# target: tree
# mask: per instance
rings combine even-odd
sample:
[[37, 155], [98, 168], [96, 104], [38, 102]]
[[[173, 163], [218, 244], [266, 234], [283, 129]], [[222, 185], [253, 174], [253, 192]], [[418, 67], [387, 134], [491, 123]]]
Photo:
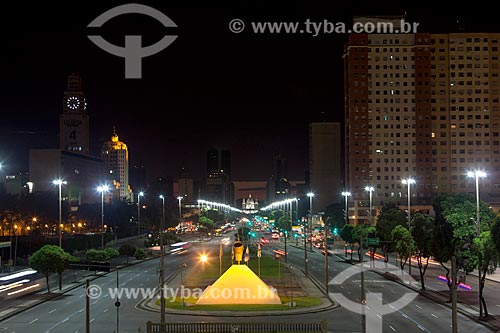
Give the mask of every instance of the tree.
[[[58, 273], [60, 277], [62, 273], [65, 269], [68, 262], [70, 258], [70, 255], [62, 250], [59, 246], [51, 245], [45, 245], [37, 251], [30, 257], [29, 262], [30, 267], [41, 272], [45, 275], [48, 293], [50, 293], [49, 277], [51, 273]], [[58, 285], [61, 290], [61, 278]]]
[[353, 245], [355, 241], [353, 237], [353, 234], [354, 226], [350, 224], [345, 224], [340, 230], [339, 236], [347, 243], [350, 245], [351, 254], [351, 258], [350, 258], [352, 261], [353, 249]]
[[280, 230], [290, 232], [292, 228], [291, 227], [291, 220], [289, 216], [289, 215], [285, 214], [287, 215], [282, 215], [276, 223], [275, 221], [275, 226]]
[[[472, 249], [475, 236], [477, 232], [476, 215], [476, 206], [475, 199], [468, 195], [458, 194], [454, 195], [444, 196], [436, 198], [434, 205], [434, 209], [436, 213], [432, 246], [432, 252], [435, 258], [446, 271], [447, 283], [450, 293], [450, 299], [451, 301], [458, 284], [457, 274], [459, 270], [463, 270], [468, 274], [477, 266], [478, 260], [477, 256]], [[494, 214], [490, 210], [483, 202], [480, 207], [482, 217], [481, 222], [482, 230], [489, 230], [490, 221], [494, 219]], [[457, 264], [453, 270], [446, 264], [454, 258]]]
[[345, 225], [344, 206], [344, 204], [340, 203], [334, 203], [326, 207], [326, 208], [324, 217], [326, 221], [329, 217], [329, 224], [330, 228], [336, 228], [339, 230]]
[[399, 225], [404, 226], [407, 222], [406, 216], [403, 211], [399, 209], [395, 203], [388, 203], [383, 206], [379, 215], [377, 219], [376, 230], [377, 235], [380, 240], [380, 244], [384, 257], [384, 261], [387, 262], [389, 261], [389, 252], [394, 249], [392, 241], [392, 237], [391, 233], [394, 228]]
[[211, 219], [205, 216], [201, 216], [199, 219], [199, 223], [208, 230], [209, 230], [213, 229], [214, 221]]
[[141, 260], [146, 258], [146, 254], [144, 250], [145, 249], [139, 248], [138, 248], [135, 253], [135, 256], [137, 260]]
[[399, 254], [400, 258], [400, 267], [403, 272], [404, 266], [410, 259], [410, 249], [412, 254], [414, 250], [414, 243], [412, 239], [409, 231], [404, 226], [398, 225], [393, 230], [391, 233], [392, 240], [395, 244], [395, 251]]
[[418, 264], [421, 283], [421, 289], [425, 291], [425, 281], [424, 277], [427, 269], [429, 260], [432, 254], [432, 240], [434, 225], [434, 221], [430, 217], [419, 212], [417, 212], [413, 217], [412, 223], [413, 227], [412, 232], [412, 236], [415, 243], [417, 259]]
[[[355, 227], [354, 228], [352, 234], [354, 242], [357, 242], [359, 246], [358, 247], [358, 258], [362, 258], [362, 251], [368, 247], [367, 241], [368, 235], [375, 234], [376, 230], [374, 226], [369, 226], [362, 224], [360, 224]], [[363, 248], [361, 248], [361, 234], [363, 237]]]
[[102, 262], [107, 261], [111, 258], [110, 257], [107, 250], [90, 249], [86, 252], [87, 260], [91, 262]]
[[[481, 258], [479, 269], [480, 269], [482, 273], [480, 283], [480, 298], [483, 305], [484, 312], [484, 316], [487, 317], [488, 313], [486, 304], [485, 300], [483, 296], [483, 291], [486, 278], [486, 274], [493, 274], [499, 265], [500, 260], [500, 256], [497, 248], [497, 244], [494, 242], [494, 238], [490, 231], [485, 231], [481, 233], [480, 237], [474, 239], [474, 247], [478, 253], [477, 253]], [[493, 224], [498, 226], [498, 220]]]

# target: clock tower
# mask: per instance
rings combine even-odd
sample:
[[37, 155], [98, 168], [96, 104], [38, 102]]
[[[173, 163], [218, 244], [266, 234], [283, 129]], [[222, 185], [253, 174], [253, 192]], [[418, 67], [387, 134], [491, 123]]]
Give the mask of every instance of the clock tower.
[[81, 79], [78, 73], [73, 73], [68, 76], [67, 88], [64, 94], [63, 101], [63, 112], [60, 117], [60, 149], [89, 155], [90, 152], [89, 143], [89, 120], [87, 110], [87, 105], [81, 83]]

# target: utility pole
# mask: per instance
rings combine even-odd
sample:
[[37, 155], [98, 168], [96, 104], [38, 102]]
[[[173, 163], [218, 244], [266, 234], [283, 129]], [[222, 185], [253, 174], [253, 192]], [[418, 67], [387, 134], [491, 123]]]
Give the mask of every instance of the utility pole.
[[451, 259], [452, 281], [452, 333], [458, 333], [457, 312], [457, 285], [456, 281], [457, 277], [456, 260], [456, 256], [453, 255]]
[[90, 333], [90, 305], [89, 286], [89, 281], [87, 278], [86, 283], [85, 291], [86, 297], [86, 333]]

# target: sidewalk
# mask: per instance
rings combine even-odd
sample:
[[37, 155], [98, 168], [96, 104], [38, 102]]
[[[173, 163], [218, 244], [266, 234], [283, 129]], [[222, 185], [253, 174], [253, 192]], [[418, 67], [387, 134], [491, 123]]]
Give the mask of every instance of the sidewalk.
[[[393, 281], [405, 287], [414, 291], [436, 303], [441, 304], [451, 309], [451, 304], [449, 301], [448, 293], [443, 293], [436, 290], [429, 289], [429, 287], [425, 290], [420, 290], [420, 282], [415, 285], [406, 283], [395, 276], [377, 271], [372, 271], [385, 278]], [[500, 321], [492, 316], [491, 316], [486, 320], [479, 320], [479, 315], [478, 310], [473, 307], [463, 303], [457, 302], [457, 311], [463, 315], [476, 322], [482, 324], [495, 332], [500, 332]], [[357, 253], [354, 253], [353, 259], [357, 258], [351, 262], [350, 258], [345, 258], [343, 249], [341, 253], [335, 249], [334, 252], [337, 257], [345, 262], [350, 263], [353, 265], [358, 264]], [[413, 264], [412, 267], [416, 267]]]
[[[14, 299], [8, 300], [1, 299], [2, 306], [0, 309], [0, 321], [4, 320], [21, 312], [42, 303], [60, 296], [68, 292], [84, 285], [87, 279], [91, 281], [109, 273], [107, 272], [97, 271], [99, 272], [84, 270], [66, 270], [63, 274], [62, 290], [59, 290], [59, 279], [57, 274], [51, 274], [49, 282], [51, 293], [48, 294], [46, 284], [40, 291]], [[114, 268], [119, 269], [142, 262], [144, 260], [131, 259], [127, 262], [119, 263]], [[145, 260], [156, 258], [154, 257], [148, 258]], [[13, 271], [8, 274], [14, 273]]]

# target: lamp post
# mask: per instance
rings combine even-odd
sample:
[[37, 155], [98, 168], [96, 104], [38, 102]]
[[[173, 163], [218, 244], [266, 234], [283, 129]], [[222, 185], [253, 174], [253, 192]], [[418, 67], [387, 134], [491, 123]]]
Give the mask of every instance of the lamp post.
[[349, 224], [348, 209], [348, 197], [352, 195], [351, 194], [349, 191], [344, 191], [340, 194], [345, 197], [345, 224]]
[[181, 230], [181, 234], [184, 230], [183, 231], [182, 217], [182, 208], [181, 202], [183, 199], [182, 195], [177, 197], [178, 202], [179, 218], [179, 223]]
[[97, 187], [97, 191], [101, 193], [101, 249], [104, 249], [104, 193], [109, 191], [109, 186], [107, 185], [102, 185]]
[[[475, 178], [476, 202], [476, 219], [477, 237], [480, 237], [481, 230], [480, 225], [480, 211], [479, 182], [479, 178], [483, 178], [487, 176], [485, 172], [480, 170], [473, 171], [468, 171], [467, 176], [471, 178]], [[479, 289], [481, 286], [481, 257], [478, 253], [478, 273]], [[481, 293], [478, 293], [479, 309], [479, 316], [482, 317], [483, 315], [483, 309], [481, 301]]]
[[407, 189], [408, 207], [407, 216], [408, 222], [407, 220], [409, 235], [410, 235], [409, 240], [409, 270], [409, 274], [411, 277], [411, 269], [412, 263], [411, 261], [412, 257], [411, 242], [412, 244], [411, 229], [411, 195], [410, 191], [411, 187], [411, 184], [415, 184], [417, 182], [412, 178], [405, 178], [407, 179], [402, 179], [402, 183], [407, 185]]
[[138, 236], [140, 236], [140, 208], [141, 210], [140, 199], [143, 195], [144, 197], [144, 192], [142, 191], [140, 191], [137, 196], [138, 198], [138, 207], [137, 216], [138, 232]]
[[159, 197], [162, 201], [162, 216], [159, 236], [160, 238], [160, 307], [161, 317], [160, 321], [161, 325], [161, 329], [164, 330], [165, 322], [165, 302], [164, 287], [165, 279], [164, 275], [165, 271], [164, 258], [164, 250], [163, 235], [165, 220], [165, 198], [163, 195], [159, 195]]
[[183, 283], [183, 269], [186, 268], [187, 265], [184, 263], [179, 265], [180, 269], [181, 287], [181, 306], [183, 306], [185, 305], [184, 300]]
[[59, 221], [58, 225], [59, 225], [58, 231], [59, 243], [59, 247], [62, 248], [62, 200], [62, 184], [66, 185], [68, 183], [60, 178], [52, 181], [54, 185], [58, 185], [59, 195]]
[[[315, 194], [312, 192], [310, 192], [306, 194], [309, 198], [309, 212], [310, 216], [309, 225], [309, 232], [312, 238], [312, 228], [313, 210], [313, 198]], [[311, 239], [310, 248], [312, 251], [312, 241]], [[306, 239], [307, 241], [307, 236]]]
[[[364, 221], [363, 219], [362, 228], [362, 229], [360, 233], [360, 256], [359, 260], [361, 265], [361, 302], [364, 306], [366, 303], [365, 285], [364, 280], [364, 247], [363, 243], [364, 225]], [[374, 186], [366, 186], [364, 190], [369, 192], [369, 222], [371, 226], [372, 220], [372, 194], [374, 190]]]

